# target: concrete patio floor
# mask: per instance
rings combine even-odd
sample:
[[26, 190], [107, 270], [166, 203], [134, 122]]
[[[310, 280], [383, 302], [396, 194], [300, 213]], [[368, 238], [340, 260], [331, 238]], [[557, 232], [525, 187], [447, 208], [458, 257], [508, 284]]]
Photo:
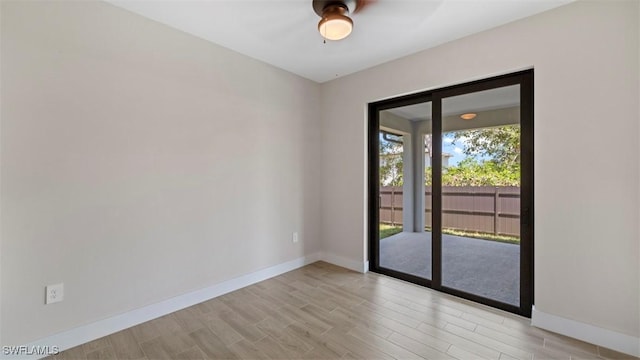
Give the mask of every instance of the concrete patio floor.
[[[519, 302], [520, 274], [519, 269], [520, 245], [443, 234], [442, 241], [443, 252], [442, 259], [442, 285], [506, 303], [518, 306]], [[380, 240], [380, 266], [429, 279], [432, 273], [431, 232], [422, 233], [403, 232]]]

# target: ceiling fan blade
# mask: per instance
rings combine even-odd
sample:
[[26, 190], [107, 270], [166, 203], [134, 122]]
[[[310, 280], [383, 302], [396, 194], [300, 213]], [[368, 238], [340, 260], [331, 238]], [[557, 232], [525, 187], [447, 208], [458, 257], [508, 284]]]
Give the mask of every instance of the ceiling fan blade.
[[355, 9], [353, 13], [358, 13], [360, 12], [364, 9], [368, 7], [368, 6], [377, 2], [377, 0], [357, 0]]

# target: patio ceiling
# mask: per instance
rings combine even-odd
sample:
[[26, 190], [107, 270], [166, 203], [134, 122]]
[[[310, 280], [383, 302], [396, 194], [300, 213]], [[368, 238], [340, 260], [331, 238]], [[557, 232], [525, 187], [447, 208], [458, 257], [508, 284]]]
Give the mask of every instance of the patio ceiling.
[[[519, 103], [520, 97], [518, 85], [505, 87], [447, 98], [443, 99], [443, 131], [449, 131], [498, 126], [510, 124], [516, 124], [520, 123], [519, 112]], [[431, 121], [432, 103], [427, 102], [386, 110], [382, 113], [389, 113], [396, 117], [414, 122], [425, 121]], [[477, 117], [472, 120], [462, 120], [459, 115], [470, 112], [476, 113]], [[389, 122], [385, 122], [386, 127], [391, 127]]]

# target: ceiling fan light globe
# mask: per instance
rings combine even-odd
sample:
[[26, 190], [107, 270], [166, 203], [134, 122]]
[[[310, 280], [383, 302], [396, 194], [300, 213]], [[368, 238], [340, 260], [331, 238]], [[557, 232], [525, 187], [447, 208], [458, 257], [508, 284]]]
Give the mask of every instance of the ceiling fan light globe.
[[318, 25], [318, 29], [321, 35], [325, 38], [329, 40], [340, 40], [346, 38], [352, 31], [353, 26], [350, 18], [343, 16], [347, 19], [337, 18], [332, 18], [330, 19], [326, 18], [322, 19]]
[[346, 38], [351, 32], [353, 28], [353, 22], [351, 18], [347, 16], [348, 14], [348, 8], [343, 5], [332, 5], [325, 8], [322, 14], [322, 18], [318, 24], [318, 30], [323, 37], [329, 40], [340, 40]]

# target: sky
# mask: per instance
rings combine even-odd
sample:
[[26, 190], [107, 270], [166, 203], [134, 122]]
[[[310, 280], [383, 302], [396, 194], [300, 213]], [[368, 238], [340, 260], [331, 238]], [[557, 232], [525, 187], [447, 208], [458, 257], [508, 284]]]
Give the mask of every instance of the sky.
[[[449, 166], [455, 166], [467, 156], [463, 152], [464, 147], [467, 139], [463, 137], [459, 139], [454, 143], [452, 133], [443, 133], [443, 139], [442, 143], [443, 147], [443, 153], [447, 153], [453, 156], [449, 160]], [[484, 158], [481, 156], [476, 157], [480, 160]], [[380, 141], [384, 141], [381, 135], [380, 137]]]
[[[447, 153], [453, 156], [449, 160], [449, 166], [456, 166], [459, 162], [468, 157], [468, 156], [464, 154], [463, 150], [468, 139], [468, 138], [464, 136], [453, 142], [453, 133], [443, 133], [443, 153]], [[474, 157], [478, 160], [488, 160], [489, 158], [481, 155], [477, 155]]]
[[464, 138], [460, 139], [453, 145], [453, 138], [450, 133], [446, 133], [443, 137], [443, 153], [447, 153], [453, 156], [449, 160], [449, 166], [456, 166], [460, 161], [464, 159], [466, 155], [463, 152], [464, 143], [465, 139]]

